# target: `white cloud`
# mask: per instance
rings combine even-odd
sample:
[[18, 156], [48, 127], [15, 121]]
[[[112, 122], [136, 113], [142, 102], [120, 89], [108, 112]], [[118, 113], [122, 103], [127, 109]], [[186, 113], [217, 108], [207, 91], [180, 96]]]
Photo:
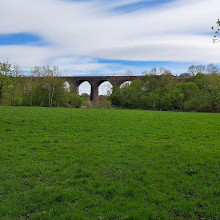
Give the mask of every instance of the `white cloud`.
[[[0, 33], [14, 33], [29, 32], [40, 36], [51, 44], [48, 46], [0, 46], [0, 59], [9, 59], [23, 66], [30, 66], [46, 64], [52, 64], [60, 66], [64, 69], [72, 70], [74, 73], [81, 72], [81, 74], [92, 71], [104, 72], [112, 70], [113, 66], [106, 64], [101, 64], [95, 60], [82, 60], [81, 57], [93, 57], [105, 59], [147, 61], [166, 61], [189, 62], [219, 62], [220, 58], [219, 45], [212, 43], [212, 37], [202, 34], [210, 31], [210, 27], [214, 24], [219, 15], [220, 0], [179, 0], [151, 9], [143, 9], [129, 13], [122, 14], [112, 11], [113, 8], [126, 4], [138, 2], [140, 0], [134, 0], [106, 1], [104, 5], [101, 0], [97, 0], [86, 2], [73, 2], [53, 0], [1, 0], [0, 15]], [[68, 55], [73, 60], [67, 60]], [[78, 57], [80, 58], [74, 60], [73, 57]]]
[[48, 60], [53, 56], [54, 52], [54, 48], [45, 47], [29, 46], [0, 46], [0, 60], [6, 60], [12, 63], [22, 65], [20, 66], [27, 67], [32, 67], [36, 65], [43, 65], [46, 63], [44, 62]]
[[135, 69], [132, 65], [110, 62], [112, 63], [100, 63], [98, 59], [91, 58], [85, 57], [61, 57], [63, 58], [58, 58], [53, 60], [50, 65], [56, 65], [59, 67], [62, 74], [67, 76], [71, 75], [80, 76], [80, 75], [87, 76], [91, 74], [96, 75], [116, 75], [125, 74], [127, 69], [133, 69], [136, 74], [140, 73], [147, 69], [146, 68], [140, 67], [135, 67]]
[[108, 65], [103, 63], [100, 63], [95, 59], [84, 57], [63, 57], [55, 59], [54, 59], [51, 65], [56, 65], [61, 68], [61, 72], [62, 71], [68, 75], [88, 75], [88, 73], [92, 70], [98, 72], [105, 70], [103, 69], [108, 69]]

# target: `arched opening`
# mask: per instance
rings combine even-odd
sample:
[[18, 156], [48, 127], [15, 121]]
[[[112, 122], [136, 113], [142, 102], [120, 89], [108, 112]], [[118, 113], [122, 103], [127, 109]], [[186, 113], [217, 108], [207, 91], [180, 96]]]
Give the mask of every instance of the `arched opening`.
[[66, 90], [66, 91], [70, 92], [71, 91], [71, 87], [68, 81], [65, 81], [64, 83], [64, 87]]
[[112, 88], [113, 88], [112, 84], [108, 81], [104, 81], [106, 82], [101, 83], [99, 87], [99, 93], [100, 97], [101, 95], [105, 96], [109, 96], [112, 92]]
[[103, 81], [105, 82], [101, 82], [101, 84], [99, 86], [99, 101], [98, 105], [102, 107], [110, 107], [111, 105], [111, 101], [110, 103], [109, 97], [112, 92], [112, 88], [113, 88], [112, 84], [108, 81]]
[[79, 95], [81, 95], [84, 99], [84, 105], [88, 107], [91, 106], [91, 101], [90, 103], [91, 97], [91, 84], [87, 81], [82, 81], [84, 82], [80, 82], [78, 83], [79, 89], [78, 87]]
[[79, 84], [79, 95], [86, 94], [90, 96], [91, 92], [91, 86], [89, 82], [87, 81], [85, 81]]
[[120, 86], [120, 90], [121, 89], [125, 87], [130, 85], [132, 81], [127, 81], [123, 82]]

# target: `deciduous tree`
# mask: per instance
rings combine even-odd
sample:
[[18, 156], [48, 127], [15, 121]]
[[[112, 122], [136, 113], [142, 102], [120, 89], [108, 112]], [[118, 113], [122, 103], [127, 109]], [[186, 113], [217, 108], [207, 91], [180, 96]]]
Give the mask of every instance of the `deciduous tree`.
[[7, 62], [3, 62], [1, 63], [0, 61], [0, 105], [2, 100], [2, 95], [3, 89], [5, 89], [8, 85], [10, 83], [11, 77], [13, 73], [11, 69], [11, 64], [10, 64]]
[[209, 74], [215, 74], [219, 73], [219, 70], [217, 66], [213, 64], [208, 64], [206, 68], [206, 73]]
[[218, 19], [216, 23], [216, 26], [212, 26], [212, 30], [214, 31], [214, 37], [213, 41], [215, 42], [220, 41], [220, 19]]
[[188, 73], [193, 74], [191, 75], [195, 75], [196, 71], [196, 66], [194, 65], [190, 65], [188, 68]]

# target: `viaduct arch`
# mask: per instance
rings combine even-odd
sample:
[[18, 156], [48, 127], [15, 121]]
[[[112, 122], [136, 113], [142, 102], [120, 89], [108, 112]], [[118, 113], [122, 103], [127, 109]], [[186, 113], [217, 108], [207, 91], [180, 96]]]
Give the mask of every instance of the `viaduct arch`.
[[70, 84], [70, 90], [76, 94], [79, 94], [79, 88], [80, 84], [86, 81], [87, 81], [90, 83], [91, 87], [91, 91], [90, 100], [94, 102], [94, 103], [98, 103], [99, 101], [99, 87], [102, 83], [107, 81], [111, 83], [113, 87], [114, 86], [119, 86], [123, 83], [127, 81], [131, 81], [139, 79], [140, 80], [144, 80], [144, 76], [83, 76], [79, 77], [75, 76], [62, 76], [58, 78], [60, 78], [66, 81]]

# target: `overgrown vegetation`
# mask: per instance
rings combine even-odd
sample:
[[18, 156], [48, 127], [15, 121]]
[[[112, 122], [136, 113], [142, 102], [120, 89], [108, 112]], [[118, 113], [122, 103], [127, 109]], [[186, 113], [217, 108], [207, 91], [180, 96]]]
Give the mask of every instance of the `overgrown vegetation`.
[[146, 75], [145, 81], [134, 81], [130, 84], [121, 88], [114, 88], [110, 99], [115, 107], [116, 106], [128, 108], [138, 108], [152, 110], [161, 110], [165, 111], [170, 110], [191, 111], [206, 112], [220, 112], [220, 75], [216, 72], [211, 74], [207, 74], [197, 73], [196, 75], [188, 77], [174, 77], [171, 73], [160, 75]]
[[219, 206], [219, 188], [220, 151], [219, 128], [220, 114], [198, 113], [155, 112], [136, 110], [116, 110], [22, 107], [14, 107], [0, 106], [0, 115], [0, 219], [7, 219], [125, 219], [220, 219]]
[[[177, 77], [173, 76], [170, 71], [164, 68], [154, 68], [150, 71], [145, 73], [146, 75], [145, 80], [141, 81], [134, 81], [122, 87], [114, 87], [108, 101], [106, 96], [100, 96], [98, 106], [105, 107], [115, 106], [129, 108], [135, 108], [153, 110], [161, 110], [165, 111], [172, 110], [188, 111], [207, 112], [220, 112], [220, 75], [217, 66], [210, 64], [206, 66], [202, 65], [192, 65], [188, 68], [188, 72], [184, 73]], [[67, 89], [64, 81], [58, 77], [60, 74], [57, 67], [51, 68], [47, 66], [39, 67], [35, 67], [30, 76], [23, 76], [21, 70], [17, 67], [11, 68], [11, 65], [7, 63], [0, 63], [0, 104], [4, 105], [19, 106], [54, 106], [75, 107], [80, 108], [84, 102], [84, 107], [90, 107], [94, 106], [90, 99], [89, 95], [83, 93], [81, 96], [74, 94]]]
[[12, 68], [9, 63], [0, 63], [0, 102], [2, 105], [21, 106], [47, 106], [51, 107], [53, 106], [76, 107], [80, 107], [83, 103], [83, 98], [75, 94], [69, 92], [65, 85], [64, 81], [58, 78], [59, 72], [57, 67], [50, 68], [49, 66], [39, 67], [35, 67], [31, 75], [27, 77], [22, 75], [22, 71], [17, 67]]

